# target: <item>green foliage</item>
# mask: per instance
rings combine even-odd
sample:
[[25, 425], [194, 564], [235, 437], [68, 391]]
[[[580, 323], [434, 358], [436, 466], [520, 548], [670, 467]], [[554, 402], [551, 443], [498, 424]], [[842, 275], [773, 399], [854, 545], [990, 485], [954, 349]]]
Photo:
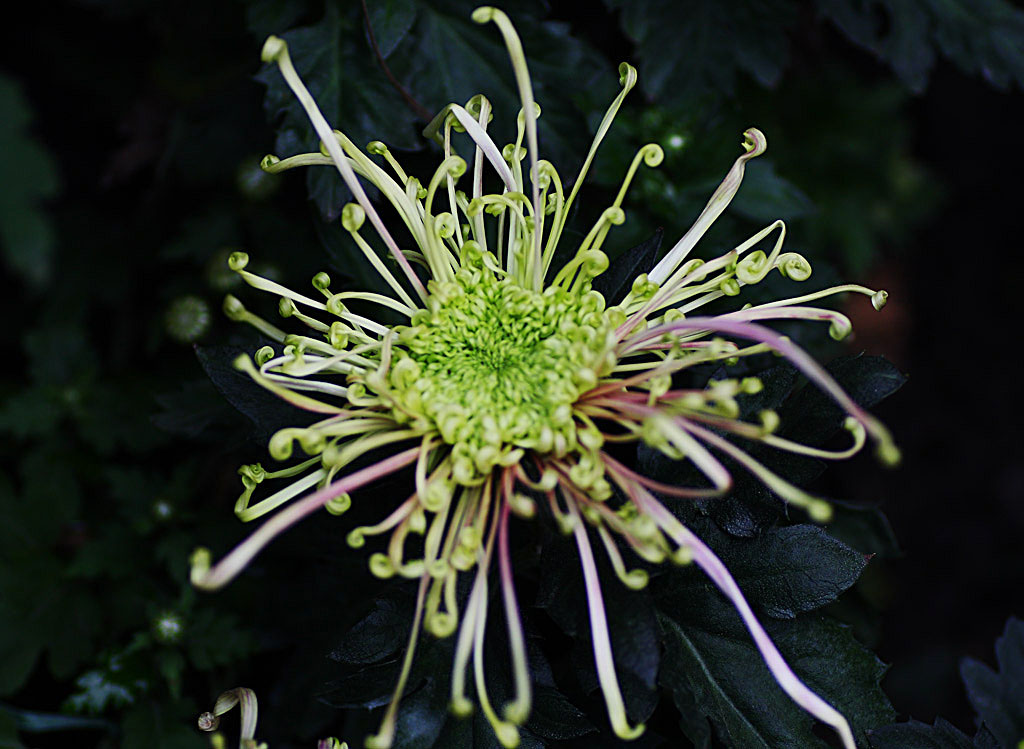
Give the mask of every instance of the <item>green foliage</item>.
[[[635, 40], [640, 59], [648, 71], [645, 87], [652, 95], [673, 104], [711, 103], [734, 96], [737, 79], [742, 73], [763, 86], [776, 86], [785, 71], [790, 44], [788, 36], [799, 22], [798, 4], [786, 0], [759, 2], [748, 0], [726, 4], [703, 0], [683, 5], [666, 0], [605, 0], [610, 7], [621, 9], [624, 30]], [[984, 75], [989, 82], [1004, 89], [1013, 83], [1024, 87], [1024, 12], [1004, 0], [816, 0], [818, 14], [834, 23], [850, 40], [868, 50], [892, 67], [901, 82], [914, 93], [922, 93], [939, 53], [968, 73]]]
[[794, 3], [780, 0], [723, 4], [710, 0], [702, 0], [684, 5], [667, 0], [643, 0], [637, 1], [605, 0], [609, 6], [621, 10], [624, 31], [636, 42], [638, 57], [642, 67], [641, 85], [652, 95], [671, 105], [705, 104], [735, 94], [737, 74], [745, 73], [767, 87], [778, 82], [785, 66], [788, 44], [785, 31], [797, 18], [797, 8]]
[[1024, 713], [1020, 697], [1024, 690], [1024, 621], [1011, 617], [1007, 622], [1004, 632], [995, 642], [998, 673], [976, 659], [966, 658], [961, 662], [961, 674], [969, 701], [976, 712], [978, 729], [972, 740], [944, 719], [938, 717], [932, 726], [913, 720], [881, 727], [870, 732], [870, 744], [875, 749], [995, 749], [999, 747], [1017, 747], [1024, 739]]
[[5, 171], [7, 175], [0, 186], [0, 244], [7, 265], [35, 287], [39, 287], [49, 279], [52, 268], [52, 256], [56, 239], [54, 228], [46, 218], [43, 202], [55, 196], [59, 188], [58, 172], [53, 157], [28, 131], [32, 117], [30, 108], [16, 81], [5, 75], [0, 75], [0, 149], [5, 155]]
[[[667, 617], [662, 621], [666, 631], [666, 657], [662, 679], [675, 693], [677, 704], [692, 704], [715, 725], [721, 737], [730, 745], [756, 747], [823, 747], [828, 745], [810, 732], [813, 721], [778, 688], [734, 612], [698, 599], [689, 603], [690, 612], [683, 625]], [[862, 737], [866, 729], [888, 722], [895, 714], [877, 683], [884, 671], [882, 664], [843, 628], [833, 622], [819, 618], [809, 618], [787, 626], [778, 624], [768, 628], [778, 647], [802, 679], [846, 716], [855, 732]], [[697, 743], [701, 733], [689, 737]]]
[[978, 745], [945, 720], [939, 718], [931, 725], [912, 720], [907, 722], [883, 727], [870, 732], [871, 745], [877, 749], [885, 749], [889, 747], [894, 749], [970, 749]]
[[819, 0], [819, 12], [831, 20], [853, 41], [869, 50], [890, 65], [903, 84], [917, 94], [924, 90], [939, 53], [970, 74], [981, 74], [996, 87], [1005, 88], [1014, 83], [1024, 88], [1024, 11], [1003, 0]]
[[996, 640], [996, 653], [999, 669], [998, 673], [979, 661], [969, 658], [965, 659], [961, 666], [961, 673], [971, 703], [982, 723], [1002, 745], [1011, 746], [1024, 740], [1024, 705], [1020, 699], [1024, 691], [1024, 622], [1011, 617], [1002, 636]]

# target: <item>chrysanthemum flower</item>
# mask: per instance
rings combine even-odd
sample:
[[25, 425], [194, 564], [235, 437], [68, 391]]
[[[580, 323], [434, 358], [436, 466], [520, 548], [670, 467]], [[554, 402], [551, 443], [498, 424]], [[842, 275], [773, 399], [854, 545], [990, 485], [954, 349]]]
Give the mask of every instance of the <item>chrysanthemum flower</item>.
[[[779, 220], [714, 260], [690, 259], [690, 252], [738, 191], [747, 162], [765, 152], [766, 140], [756, 128], [745, 131], [742, 152], [695, 222], [649, 273], [638, 276], [623, 299], [604, 299], [591, 284], [610, 264], [602, 249], [611, 228], [624, 222], [623, 199], [639, 165], [657, 166], [663, 153], [654, 143], [637, 152], [615, 199], [575, 250], [560, 247], [567, 216], [603, 137], [637, 77], [631, 65], [620, 66], [621, 91], [607, 111], [580, 172], [567, 194], [556, 168], [538, 157], [535, 104], [521, 43], [504, 12], [480, 7], [473, 20], [495, 22], [509, 51], [522, 103], [515, 142], [500, 149], [487, 133], [492, 107], [483, 95], [445, 108], [426, 131], [442, 145], [445, 159], [425, 183], [407, 174], [384, 144], [372, 141], [364, 152], [325, 120], [291, 63], [285, 41], [271, 36], [262, 57], [278, 65], [321, 139], [321, 152], [263, 160], [270, 173], [297, 166], [328, 165], [336, 168], [356, 200], [343, 209], [341, 223], [392, 293], [334, 292], [327, 274], [316, 274], [310, 297], [249, 272], [245, 253], [232, 254], [230, 265], [250, 286], [280, 296], [280, 313], [307, 325], [309, 335], [286, 333], [228, 297], [226, 311], [278, 342], [236, 362], [254, 380], [296, 407], [324, 417], [310, 426], [282, 429], [269, 442], [270, 455], [281, 462], [292, 458], [296, 443], [307, 459], [271, 473], [256, 465], [241, 468], [244, 490], [235, 510], [244, 522], [278, 511], [214, 567], [206, 549], [194, 554], [192, 580], [201, 588], [216, 589], [235, 577], [269, 540], [315, 510], [346, 511], [353, 491], [409, 466], [415, 479], [412, 494], [390, 508], [376, 525], [350, 530], [347, 542], [357, 548], [382, 535], [390, 540], [368, 558], [377, 577], [402, 576], [420, 581], [409, 643], [394, 695], [370, 747], [390, 747], [398, 708], [422, 629], [434, 637], [456, 636], [450, 708], [460, 716], [474, 708], [466, 684], [475, 684], [476, 700], [503, 746], [515, 747], [531, 707], [531, 683], [507, 539], [511, 520], [543, 514], [575, 539], [585, 584], [596, 669], [612, 728], [623, 740], [638, 737], [645, 727], [629, 723], [616, 676], [593, 544], [597, 539], [622, 584], [639, 589], [648, 581], [644, 570], [627, 568], [621, 546], [649, 562], [697, 563], [735, 606], [780, 687], [800, 706], [835, 729], [848, 749], [855, 743], [847, 720], [795, 676], [755, 617], [737, 584], [717, 556], [664, 505], [660, 497], [707, 498], [728, 493], [733, 480], [720, 458], [727, 457], [818, 522], [830, 518], [830, 505], [790, 484], [743, 451], [726, 435], [804, 455], [836, 459], [851, 456], [872, 437], [884, 462], [899, 457], [886, 429], [856, 404], [804, 351], [760, 322], [786, 320], [825, 321], [836, 338], [850, 331], [846, 316], [808, 303], [843, 291], [867, 295], [880, 308], [886, 293], [851, 284], [714, 316], [698, 315], [704, 304], [760, 282], [774, 270], [798, 282], [811, 274], [805, 258], [782, 250], [786, 226]], [[762, 387], [756, 378], [713, 380], [706, 389], [680, 389], [672, 376], [700, 364], [732, 362], [768, 350], [783, 356], [845, 409], [852, 445], [833, 453], [776, 436], [777, 415], [763, 411], [755, 424], [740, 420], [737, 397]], [[489, 592], [495, 564], [511, 649], [515, 699], [499, 708], [487, 697], [483, 659]], [[643, 442], [676, 460], [689, 461], [707, 479], [698, 486], [668, 486], [649, 479], [611, 456], [608, 444]], [[385, 226], [359, 179], [375, 186], [405, 224], [401, 240]], [[348, 309], [354, 301], [387, 307], [407, 320], [394, 328]], [[472, 169], [452, 150], [455, 134], [466, 134], [476, 149]], [[361, 233], [367, 219], [387, 248], [389, 262], [382, 260]], [[360, 457], [388, 446], [393, 454], [355, 471], [346, 470]], [[253, 494], [268, 479], [288, 479], [287, 486], [254, 503]], [[455, 583], [462, 573], [474, 578], [461, 610]], [[552, 262], [559, 249], [569, 258], [559, 269]], [[484, 192], [495, 173], [501, 191]]]

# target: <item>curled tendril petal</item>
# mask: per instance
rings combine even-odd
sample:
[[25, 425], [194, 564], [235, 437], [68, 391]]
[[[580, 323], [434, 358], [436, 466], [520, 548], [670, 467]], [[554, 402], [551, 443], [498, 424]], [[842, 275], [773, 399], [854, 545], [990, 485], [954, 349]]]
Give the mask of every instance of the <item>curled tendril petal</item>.
[[777, 266], [780, 272], [787, 278], [797, 281], [803, 281], [808, 279], [812, 273], [812, 269], [810, 264], [801, 254], [789, 252], [781, 254], [777, 260]]
[[217, 699], [213, 710], [202, 713], [198, 719], [198, 726], [200, 730], [208, 732], [216, 730], [219, 725], [221, 716], [238, 705], [241, 712], [240, 749], [267, 749], [267, 744], [257, 742], [255, 738], [258, 710], [257, 700], [254, 692], [250, 688], [240, 687], [223, 692]]
[[764, 153], [767, 147], [766, 139], [761, 131], [755, 128], [751, 128], [744, 132], [743, 153], [736, 160], [726, 177], [712, 196], [694, 224], [648, 275], [659, 284], [666, 281], [693, 248], [710, 226], [725, 209], [738, 191], [743, 177], [746, 162]]

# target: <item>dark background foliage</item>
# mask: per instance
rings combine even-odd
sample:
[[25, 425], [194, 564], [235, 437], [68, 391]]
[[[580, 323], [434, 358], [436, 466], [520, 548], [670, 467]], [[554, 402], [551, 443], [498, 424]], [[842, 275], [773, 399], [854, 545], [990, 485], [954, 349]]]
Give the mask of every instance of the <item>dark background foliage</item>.
[[[383, 588], [365, 573], [365, 560], [342, 543], [343, 528], [377, 514], [357, 501], [352, 518], [311, 520], [282, 539], [245, 578], [216, 596], [196, 595], [187, 584], [187, 555], [200, 542], [222, 552], [243, 535], [232, 514], [239, 463], [261, 460], [267, 432], [283, 418], [264, 402], [240, 402], [219, 362], [252, 339], [223, 318], [218, 305], [234, 282], [223, 262], [231, 249], [245, 248], [266, 273], [300, 286], [323, 267], [344, 276], [349, 248], [331, 219], [345, 197], [328, 170], [268, 180], [256, 167], [261, 156], [315, 146], [275, 73], [257, 63], [263, 37], [288, 30], [294, 57], [328, 114], [358, 142], [382, 138], [425, 171], [435, 161], [418, 136], [426, 113], [483, 90], [508, 123], [518, 105], [497, 35], [468, 21], [472, 4], [456, 0], [366, 0], [376, 42], [399, 87], [388, 81], [366, 35], [363, 7], [353, 2], [83, 0], [29, 5], [0, 52], [0, 137], [5, 163], [0, 201], [6, 366], [0, 390], [0, 747], [88, 746], [173, 749], [204, 746], [193, 720], [224, 688], [252, 685], [262, 700], [261, 732], [275, 747], [304, 746], [332, 731], [356, 743], [375, 723], [359, 706], [388, 693], [409, 601], [404, 588]], [[829, 533], [779, 523], [778, 509], [753, 490], [689, 518], [731, 564], [787, 653], [809, 663], [832, 647], [844, 648], [851, 683], [870, 684], [879, 673], [853, 636], [892, 667], [881, 683], [896, 712], [870, 690], [848, 697], [876, 746], [1001, 746], [1023, 735], [1024, 632], [1012, 623], [994, 650], [1008, 616], [1024, 614], [1024, 481], [1015, 342], [1022, 272], [1018, 126], [1024, 116], [1024, 14], [1002, 0], [741, 0], [608, 0], [604, 5], [525, 2], [507, 8], [523, 35], [543, 115], [541, 146], [565, 177], [574, 173], [615, 85], [615, 65], [624, 58], [639, 67], [640, 82], [603, 147], [577, 218], [600, 212], [637, 147], [654, 140], [667, 149], [662, 167], [640, 173], [626, 207], [629, 219], [608, 241], [613, 254], [646, 240], [661, 226], [672, 240], [686, 228], [735, 156], [742, 129], [756, 124], [771, 144], [705, 248], [717, 248], [779, 216], [789, 223], [789, 246], [811, 258], [819, 287], [843, 278], [889, 289], [891, 302], [881, 314], [852, 299], [856, 337], [838, 346], [809, 331], [786, 330], [824, 357], [885, 354], [897, 369], [865, 357], [836, 364], [867, 402], [885, 396], [906, 372], [909, 384], [876, 408], [904, 447], [904, 466], [888, 473], [866, 456], [823, 473], [792, 465], [818, 490], [847, 502]], [[654, 579], [620, 649], [632, 711], [654, 712], [649, 747], [680, 725], [695, 744], [750, 745], [728, 717], [750, 694], [772, 694], [728, 610], [698, 577], [685, 571]], [[536, 663], [540, 709], [529, 730], [552, 745], [594, 746], [602, 715], [589, 688], [585, 656]], [[574, 648], [576, 578], [540, 584], [536, 570], [558, 566], [547, 556], [520, 560], [538, 639]], [[425, 683], [407, 704], [403, 735], [430, 734], [440, 746], [485, 745], [481, 726], [443, 721], [443, 685]], [[764, 737], [800, 730], [781, 701], [748, 708]], [[827, 438], [826, 414], [797, 393], [785, 407]], [[694, 660], [709, 652], [713, 668], [732, 663], [741, 679], [716, 669], [709, 684], [693, 682]], [[421, 655], [423, 674], [444, 672], [450, 657], [443, 643]], [[826, 567], [832, 575], [805, 589], [792, 583]], [[834, 543], [876, 554], [865, 567]], [[775, 371], [780, 400], [794, 384], [786, 371]], [[895, 717], [923, 721], [878, 729]]]

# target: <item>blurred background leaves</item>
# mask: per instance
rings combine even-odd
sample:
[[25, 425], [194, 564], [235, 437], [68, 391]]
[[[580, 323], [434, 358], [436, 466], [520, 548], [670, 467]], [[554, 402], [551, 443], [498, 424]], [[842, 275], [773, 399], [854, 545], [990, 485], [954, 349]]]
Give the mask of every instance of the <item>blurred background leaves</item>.
[[[429, 115], [483, 91], [494, 103], [499, 143], [510, 139], [516, 97], [500, 36], [468, 20], [473, 3], [450, 0], [333, 1], [169, 2], [82, 0], [24, 7], [27, 17], [0, 54], [0, 143], [6, 158], [0, 200], [7, 366], [0, 388], [0, 746], [201, 747], [193, 718], [222, 690], [245, 682], [265, 698], [261, 731], [275, 747], [304, 746], [330, 731], [358, 741], [375, 720], [363, 710], [337, 712], [326, 704], [363, 704], [341, 694], [353, 672], [389, 658], [383, 645], [353, 662], [360, 622], [402, 609], [369, 603], [382, 593], [329, 519], [315, 519], [270, 551], [244, 580], [215, 597], [196, 595], [186, 583], [187, 555], [198, 542], [223, 551], [244, 534], [232, 514], [239, 464], [263, 459], [265, 430], [230, 407], [199, 364], [209, 346], [252, 347], [252, 337], [223, 320], [219, 304], [236, 279], [224, 269], [228, 251], [245, 247], [262, 273], [301, 287], [321, 268], [352, 284], [349, 238], [332, 223], [347, 195], [329, 169], [271, 179], [257, 169], [261, 155], [315, 149], [316, 142], [275, 72], [257, 63], [264, 36], [281, 33], [326, 113], [358, 143], [384, 139], [413, 174], [428, 175], [437, 157], [418, 134]], [[884, 684], [898, 714], [924, 720], [872, 735], [872, 743], [907, 735], [969, 741], [971, 714], [955, 665], [963, 653], [986, 659], [1008, 613], [1021, 613], [1024, 565], [1012, 549], [1024, 526], [1018, 408], [1001, 320], [1019, 319], [1012, 281], [1023, 268], [1006, 254], [1020, 227], [1012, 133], [1022, 111], [1024, 13], [1002, 0], [817, 0], [547, 3], [530, 1], [508, 8], [523, 36], [540, 105], [542, 153], [571, 181], [616, 85], [616, 64], [636, 63], [641, 81], [604, 145], [573, 221], [580, 228], [607, 205], [637, 147], [657, 141], [667, 152], [661, 168], [641, 173], [625, 206], [630, 219], [611, 236], [610, 255], [638, 245], [662, 228], [671, 242], [688, 226], [737, 153], [742, 130], [755, 124], [769, 135], [769, 154], [753, 164], [735, 205], [705, 241], [708, 254], [778, 217], [789, 224], [789, 246], [813, 260], [817, 287], [841, 278], [890, 286], [894, 301], [880, 317], [854, 318], [859, 337], [843, 348], [804, 329], [798, 335], [821, 354], [888, 353], [913, 385], [882, 411], [907, 448], [907, 466], [894, 479], [865, 460], [813, 479], [820, 490], [851, 501], [828, 531], [849, 547], [876, 557], [805, 601], [764, 601], [778, 634], [796, 652], [820, 635], [846, 644], [850, 666], [870, 682], [881, 674], [856, 637], [896, 665]], [[635, 677], [635, 709], [654, 710], [650, 747], [680, 726], [697, 747], [735, 738], [728, 707], [746, 698], [726, 672], [704, 685], [686, 681], [682, 663], [715, 639], [743, 649], [696, 578], [682, 587], [709, 600], [699, 611], [675, 611], [665, 600], [634, 633], [655, 643], [689, 642]], [[538, 650], [539, 716], [529, 727], [535, 745], [600, 746], [603, 723], [584, 671], [572, 676]], [[757, 497], [699, 511], [705, 534], [726, 546], [748, 532], [784, 570], [800, 570], [785, 544], [776, 507]], [[472, 723], [433, 722], [446, 652], [424, 653], [422, 688], [409, 702], [404, 736], [423, 742], [422, 730], [453, 747], [486, 741]], [[1009, 704], [984, 712], [1020, 673], [1007, 653], [1020, 624], [1001, 640], [999, 674], [971, 662], [963, 667], [972, 702], [993, 735], [1020, 718]], [[548, 608], [533, 636], [557, 644], [574, 625]], [[892, 717], [886, 697], [866, 691], [865, 728]], [[996, 423], [968, 420], [978, 398], [1004, 408]], [[907, 559], [902, 562], [876, 505], [885, 497]], [[951, 558], [964, 562], [939, 578], [929, 560]], [[990, 392], [978, 396], [979, 358], [982, 367]], [[927, 725], [942, 713], [959, 726]], [[807, 731], [796, 715], [785, 731]]]

